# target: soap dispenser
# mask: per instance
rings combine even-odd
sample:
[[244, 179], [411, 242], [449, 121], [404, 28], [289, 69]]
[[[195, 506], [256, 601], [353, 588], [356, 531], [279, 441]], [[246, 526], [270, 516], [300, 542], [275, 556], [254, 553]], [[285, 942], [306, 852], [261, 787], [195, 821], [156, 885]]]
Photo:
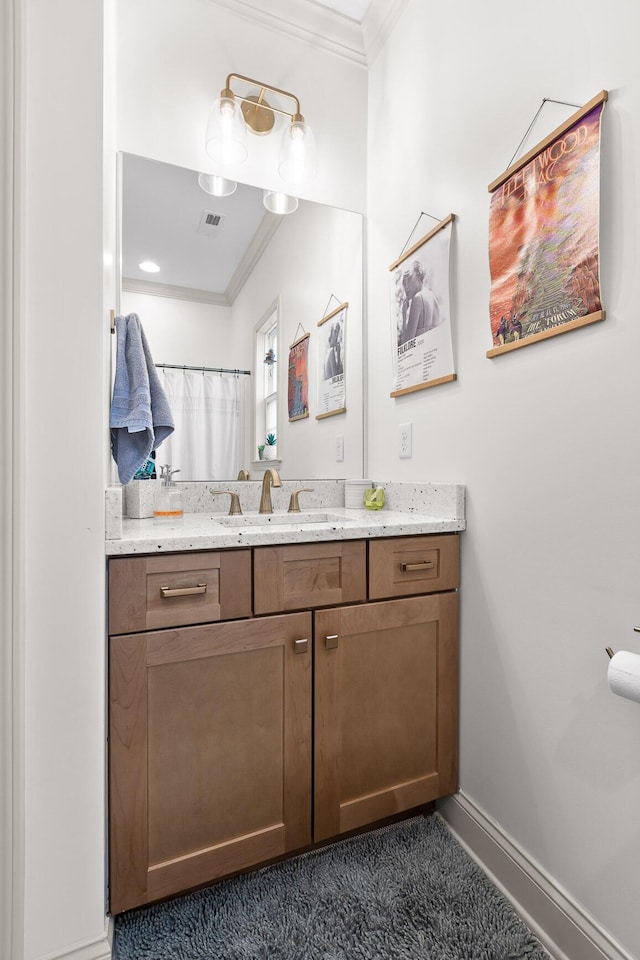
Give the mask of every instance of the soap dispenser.
[[172, 469], [170, 464], [159, 467], [161, 482], [156, 492], [153, 512], [154, 520], [176, 520], [183, 517], [183, 506], [182, 495], [172, 478], [175, 473], [180, 472], [179, 469]]

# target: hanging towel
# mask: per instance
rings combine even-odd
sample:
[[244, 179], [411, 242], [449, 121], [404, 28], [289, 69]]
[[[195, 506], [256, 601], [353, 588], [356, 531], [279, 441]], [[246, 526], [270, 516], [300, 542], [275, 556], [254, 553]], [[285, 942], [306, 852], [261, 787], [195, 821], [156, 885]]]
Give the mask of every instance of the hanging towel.
[[128, 483], [150, 455], [174, 430], [174, 423], [168, 403], [157, 373], [138, 314], [116, 317], [115, 322], [117, 339], [115, 376], [110, 417], [112, 455], [118, 466], [119, 480], [124, 484]]

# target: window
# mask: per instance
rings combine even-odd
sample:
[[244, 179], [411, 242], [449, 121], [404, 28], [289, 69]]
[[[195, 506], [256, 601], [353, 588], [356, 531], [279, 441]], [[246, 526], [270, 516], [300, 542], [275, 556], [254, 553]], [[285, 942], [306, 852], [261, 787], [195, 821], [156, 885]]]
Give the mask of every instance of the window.
[[[255, 431], [256, 457], [258, 446], [265, 444], [265, 438], [272, 433], [278, 439], [279, 410], [278, 405], [278, 347], [279, 313], [277, 302], [270, 309], [256, 328], [255, 337]], [[270, 451], [279, 457], [279, 451]]]

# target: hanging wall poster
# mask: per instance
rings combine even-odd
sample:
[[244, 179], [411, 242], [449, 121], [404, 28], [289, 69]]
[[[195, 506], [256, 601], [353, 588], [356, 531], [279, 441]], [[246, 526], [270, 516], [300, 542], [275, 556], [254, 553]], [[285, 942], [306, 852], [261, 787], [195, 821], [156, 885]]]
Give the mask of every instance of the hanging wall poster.
[[288, 421], [293, 421], [309, 417], [308, 398], [308, 367], [307, 362], [309, 338], [311, 334], [307, 333], [292, 344], [289, 349], [288, 374]]
[[491, 357], [603, 319], [599, 279], [599, 201], [601, 117], [608, 91], [602, 91], [490, 185], [489, 255], [491, 275], [490, 318], [493, 347], [486, 355]]
[[391, 284], [393, 389], [389, 396], [394, 397], [455, 380], [451, 328], [449, 288], [449, 271], [450, 243], [454, 214], [450, 214], [389, 267], [392, 277]]
[[346, 412], [345, 375], [345, 331], [348, 303], [345, 302], [318, 322], [319, 334], [318, 357], [318, 412], [316, 420]]

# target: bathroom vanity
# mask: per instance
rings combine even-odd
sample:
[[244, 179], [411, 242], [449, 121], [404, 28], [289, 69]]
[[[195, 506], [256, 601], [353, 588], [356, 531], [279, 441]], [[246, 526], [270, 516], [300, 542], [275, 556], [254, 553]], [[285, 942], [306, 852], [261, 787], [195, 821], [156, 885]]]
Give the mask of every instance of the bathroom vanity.
[[277, 526], [269, 518], [225, 527], [223, 519], [203, 515], [164, 535], [149, 521], [138, 523], [131, 538], [108, 542], [109, 622], [110, 912], [115, 913], [178, 893], [421, 806], [455, 791], [457, 784], [457, 742], [459, 533], [465, 522], [383, 511], [377, 515], [341, 510], [320, 521], [308, 517]]

